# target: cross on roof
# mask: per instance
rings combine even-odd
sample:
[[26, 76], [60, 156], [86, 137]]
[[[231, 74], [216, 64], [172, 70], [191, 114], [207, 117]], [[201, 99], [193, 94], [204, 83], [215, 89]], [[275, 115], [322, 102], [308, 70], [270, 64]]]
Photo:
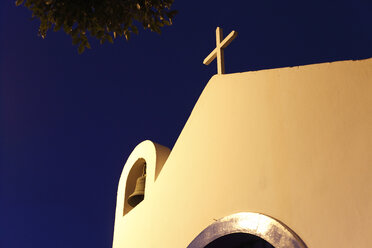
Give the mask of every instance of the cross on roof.
[[225, 73], [224, 60], [224, 48], [226, 48], [236, 37], [238, 33], [236, 31], [232, 31], [221, 43], [221, 41], [223, 38], [223, 33], [222, 28], [218, 27], [217, 26], [216, 33], [216, 48], [204, 59], [203, 64], [208, 65], [217, 57], [217, 70], [218, 74], [223, 74]]

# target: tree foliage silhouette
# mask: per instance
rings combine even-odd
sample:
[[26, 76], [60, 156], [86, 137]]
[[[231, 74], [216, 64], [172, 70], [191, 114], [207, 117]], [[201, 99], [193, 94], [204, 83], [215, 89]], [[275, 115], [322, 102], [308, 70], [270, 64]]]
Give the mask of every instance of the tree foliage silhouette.
[[56, 31], [63, 29], [64, 32], [72, 37], [72, 43], [78, 46], [78, 52], [81, 53], [87, 48], [91, 48], [90, 44], [88, 40], [88, 36], [98, 39], [102, 45], [106, 41], [113, 43], [113, 40], [120, 37], [124, 37], [128, 41], [132, 33], [138, 34], [138, 29], [136, 25], [142, 25], [144, 29], [148, 29], [161, 34], [161, 27], [172, 25], [172, 20], [178, 11], [170, 10], [173, 0], [16, 0], [17, 7], [21, 5], [29, 8], [32, 12], [32, 18], [36, 18], [40, 20], [40, 25], [38, 33], [44, 39], [49, 29]]

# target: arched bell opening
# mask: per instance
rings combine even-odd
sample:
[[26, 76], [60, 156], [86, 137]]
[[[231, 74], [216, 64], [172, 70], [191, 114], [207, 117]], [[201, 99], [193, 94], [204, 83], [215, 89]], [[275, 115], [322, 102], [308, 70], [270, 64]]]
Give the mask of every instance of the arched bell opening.
[[[138, 204], [143, 200], [144, 196], [144, 192], [142, 197], [135, 193], [138, 193], [139, 189], [143, 187], [143, 192], [144, 190], [145, 184], [145, 176], [144, 176], [146, 168], [146, 162], [142, 157], [135, 162], [130, 171], [127, 178], [125, 190], [124, 204], [124, 208], [123, 215], [127, 214], [129, 212]], [[131, 198], [136, 198], [133, 202], [127, 200]]]
[[302, 240], [290, 229], [286, 225], [271, 217], [257, 213], [243, 212], [227, 216], [214, 222], [205, 229], [191, 242], [187, 248], [216, 248], [220, 247], [243, 248], [273, 248], [306, 248], [306, 246]]

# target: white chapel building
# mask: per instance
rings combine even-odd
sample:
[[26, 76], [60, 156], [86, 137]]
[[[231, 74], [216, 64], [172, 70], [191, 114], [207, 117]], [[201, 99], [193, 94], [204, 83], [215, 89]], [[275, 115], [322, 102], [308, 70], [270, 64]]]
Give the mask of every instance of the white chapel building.
[[[326, 63], [294, 67], [228, 74], [224, 74], [223, 61], [223, 50], [237, 34], [232, 32], [224, 41], [217, 28], [217, 46], [205, 62], [218, 58], [219, 72], [211, 78], [202, 93], [172, 150], [148, 140], [135, 147], [125, 164], [118, 186], [113, 248], [204, 248], [221, 247], [242, 248], [246, 247], [305, 248], [329, 248], [372, 247], [372, 59]], [[133, 196], [138, 178], [142, 178], [145, 185], [143, 200], [132, 205], [127, 202]]]

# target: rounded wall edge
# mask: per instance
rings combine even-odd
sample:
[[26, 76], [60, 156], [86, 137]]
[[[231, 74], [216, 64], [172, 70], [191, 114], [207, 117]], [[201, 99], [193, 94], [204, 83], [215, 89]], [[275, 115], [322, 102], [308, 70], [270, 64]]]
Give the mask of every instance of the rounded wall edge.
[[125, 202], [126, 183], [130, 172], [133, 167], [137, 161], [142, 160], [146, 161], [146, 174], [145, 201], [146, 199], [146, 195], [150, 194], [153, 185], [162, 168], [168, 157], [170, 153], [170, 149], [166, 147], [148, 140], [145, 140], [137, 145], [129, 156], [123, 168], [119, 181], [118, 185], [114, 228], [113, 247], [115, 247], [116, 242], [116, 238], [119, 234], [117, 233], [120, 228], [121, 224], [124, 220], [124, 215], [130, 211], [125, 212], [125, 208], [130, 206]]

